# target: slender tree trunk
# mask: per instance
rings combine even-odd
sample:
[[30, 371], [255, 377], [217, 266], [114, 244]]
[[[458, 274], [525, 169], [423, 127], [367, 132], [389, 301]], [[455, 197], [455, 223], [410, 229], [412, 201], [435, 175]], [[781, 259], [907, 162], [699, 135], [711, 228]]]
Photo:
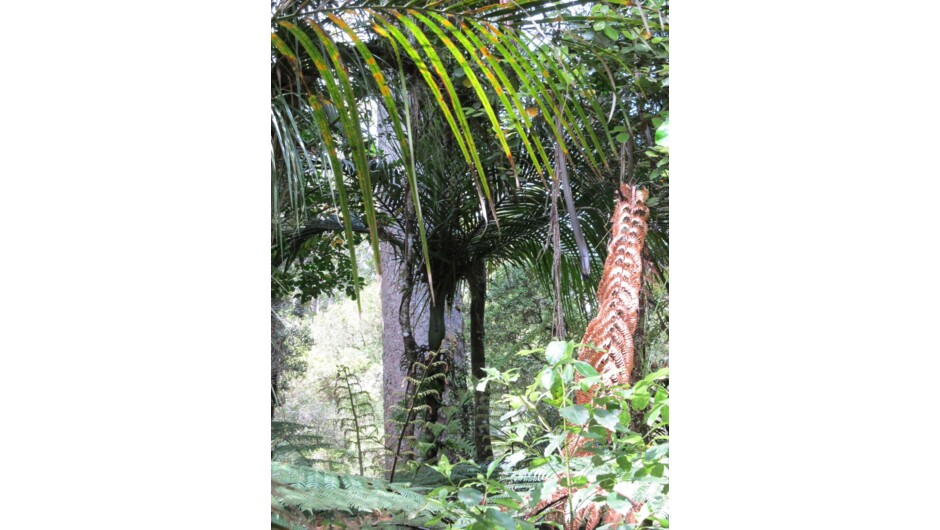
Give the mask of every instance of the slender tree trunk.
[[[481, 260], [476, 260], [471, 265], [471, 270], [468, 278], [471, 300], [470, 313], [471, 327], [470, 338], [471, 360], [471, 372], [474, 379], [474, 384], [485, 376], [484, 368], [485, 360], [484, 341], [485, 337], [484, 324], [487, 280], [485, 262]], [[489, 391], [474, 391], [473, 428], [473, 437], [477, 461], [482, 462], [493, 458], [493, 453], [490, 439], [489, 426], [490, 409], [489, 404]]]
[[280, 387], [279, 383], [282, 369], [282, 365], [284, 361], [283, 346], [285, 332], [284, 325], [275, 313], [276, 309], [283, 303], [281, 300], [272, 299], [271, 304], [271, 418], [273, 420], [278, 403]]
[[276, 398], [278, 389], [277, 386], [277, 376], [273, 369], [272, 371], [272, 378], [271, 389], [272, 387], [271, 396], [271, 418], [273, 421], [274, 417], [276, 408]]

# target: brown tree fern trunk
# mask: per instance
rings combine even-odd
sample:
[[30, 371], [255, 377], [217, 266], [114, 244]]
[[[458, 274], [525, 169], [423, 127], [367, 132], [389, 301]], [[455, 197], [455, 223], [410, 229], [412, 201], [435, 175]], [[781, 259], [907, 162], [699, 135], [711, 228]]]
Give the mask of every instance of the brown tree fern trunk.
[[[598, 290], [598, 313], [588, 326], [582, 342], [599, 347], [600, 351], [587, 348], [581, 350], [580, 359], [591, 364], [600, 375], [605, 385], [630, 383], [633, 369], [635, 348], [634, 335], [637, 331], [640, 319], [642, 276], [642, 253], [646, 238], [648, 210], [645, 204], [647, 191], [622, 184], [612, 220], [612, 232], [607, 257]], [[564, 506], [574, 489], [562, 488], [554, 495], [538, 504], [529, 515], [550, 511], [549, 520], [563, 524], [566, 530], [572, 530], [581, 526], [591, 530], [602, 524], [612, 524], [625, 521], [623, 516], [607, 507], [592, 504], [579, 510], [572, 520], [565, 520]], [[584, 438], [573, 434], [568, 437], [566, 451], [571, 455], [583, 455]], [[578, 392], [576, 398], [578, 404], [589, 402], [595, 393], [593, 389], [588, 392]], [[632, 511], [625, 522], [635, 523]], [[633, 511], [639, 511], [640, 504], [634, 504]]]

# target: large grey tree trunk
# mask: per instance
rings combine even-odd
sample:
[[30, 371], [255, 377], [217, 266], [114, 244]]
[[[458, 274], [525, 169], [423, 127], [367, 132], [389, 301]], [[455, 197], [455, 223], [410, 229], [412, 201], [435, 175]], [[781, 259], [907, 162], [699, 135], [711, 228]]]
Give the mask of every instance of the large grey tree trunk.
[[[404, 285], [401, 275], [401, 263], [395, 255], [393, 247], [384, 241], [380, 246], [380, 258], [382, 262], [382, 270], [380, 290], [383, 325], [382, 337], [383, 349], [383, 404], [385, 435], [385, 446], [389, 449], [385, 465], [390, 469], [400, 432], [400, 428], [392, 419], [397, 406], [406, 396], [407, 385], [405, 380], [407, 365], [405, 361], [405, 348], [399, 314], [402, 302], [402, 289]], [[425, 284], [416, 282], [411, 300], [411, 322], [414, 339], [420, 347], [428, 347], [430, 303], [429, 295]], [[453, 347], [455, 366], [465, 370], [466, 358], [463, 331], [463, 316], [458, 296], [457, 302], [444, 313], [445, 343]], [[452, 391], [444, 395], [445, 402], [452, 402], [454, 398]], [[406, 401], [402, 406], [408, 406]]]

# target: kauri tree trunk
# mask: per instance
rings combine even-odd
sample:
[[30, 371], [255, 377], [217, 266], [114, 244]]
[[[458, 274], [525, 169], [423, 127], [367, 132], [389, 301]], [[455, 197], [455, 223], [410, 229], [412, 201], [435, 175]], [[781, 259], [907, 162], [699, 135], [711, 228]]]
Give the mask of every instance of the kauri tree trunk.
[[[380, 249], [383, 271], [381, 278], [381, 295], [383, 326], [382, 338], [383, 348], [383, 388], [385, 445], [388, 449], [386, 465], [390, 471], [401, 432], [400, 425], [392, 420], [395, 412], [407, 406], [409, 395], [414, 389], [408, 385], [406, 379], [407, 371], [416, 358], [418, 351], [429, 351], [429, 338], [435, 338], [439, 347], [447, 337], [449, 346], [453, 351], [451, 361], [456, 368], [462, 368], [464, 363], [463, 316], [459, 304], [439, 309], [433, 319], [437, 319], [432, 334], [432, 314], [428, 291], [425, 284], [416, 282], [411, 284], [410, 275], [404, 272], [406, 265], [396, 256], [393, 246], [382, 242]], [[449, 389], [443, 393], [444, 402], [451, 403], [453, 392]], [[408, 453], [415, 449], [403, 441], [402, 453]], [[410, 429], [404, 435], [422, 435]]]

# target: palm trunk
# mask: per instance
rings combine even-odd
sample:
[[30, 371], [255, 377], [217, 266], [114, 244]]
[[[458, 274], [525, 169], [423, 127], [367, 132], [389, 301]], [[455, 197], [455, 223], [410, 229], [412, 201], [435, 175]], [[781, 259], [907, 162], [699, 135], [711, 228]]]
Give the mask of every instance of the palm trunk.
[[436, 351], [440, 349], [443, 343], [445, 336], [445, 305], [439, 292], [435, 294], [436, 304], [431, 305], [429, 309], [428, 346], [428, 351]]
[[425, 386], [420, 391], [433, 390], [425, 397], [427, 408], [424, 418], [426, 427], [421, 435], [422, 440], [432, 445], [425, 455], [426, 461], [432, 461], [437, 457], [439, 450], [438, 436], [427, 426], [438, 423], [444, 395], [446, 378], [432, 377], [444, 371], [440, 365], [429, 362], [433, 359], [451, 364], [453, 359], [444, 352], [435, 357], [434, 352], [440, 351], [446, 334], [445, 318], [446, 308], [443, 298], [443, 293], [435, 293], [435, 302], [430, 305], [429, 310], [428, 341], [428, 357], [423, 363], [427, 365]]
[[[484, 260], [476, 260], [471, 265], [471, 269], [468, 279], [471, 301], [470, 313], [471, 325], [470, 339], [471, 357], [471, 372], [475, 382], [484, 377], [485, 356], [484, 345], [485, 334], [484, 325], [486, 294], [486, 269]], [[488, 391], [475, 391], [474, 396], [473, 429], [473, 437], [477, 462], [483, 462], [492, 458], [493, 454], [489, 433], [489, 418], [490, 412]]]

